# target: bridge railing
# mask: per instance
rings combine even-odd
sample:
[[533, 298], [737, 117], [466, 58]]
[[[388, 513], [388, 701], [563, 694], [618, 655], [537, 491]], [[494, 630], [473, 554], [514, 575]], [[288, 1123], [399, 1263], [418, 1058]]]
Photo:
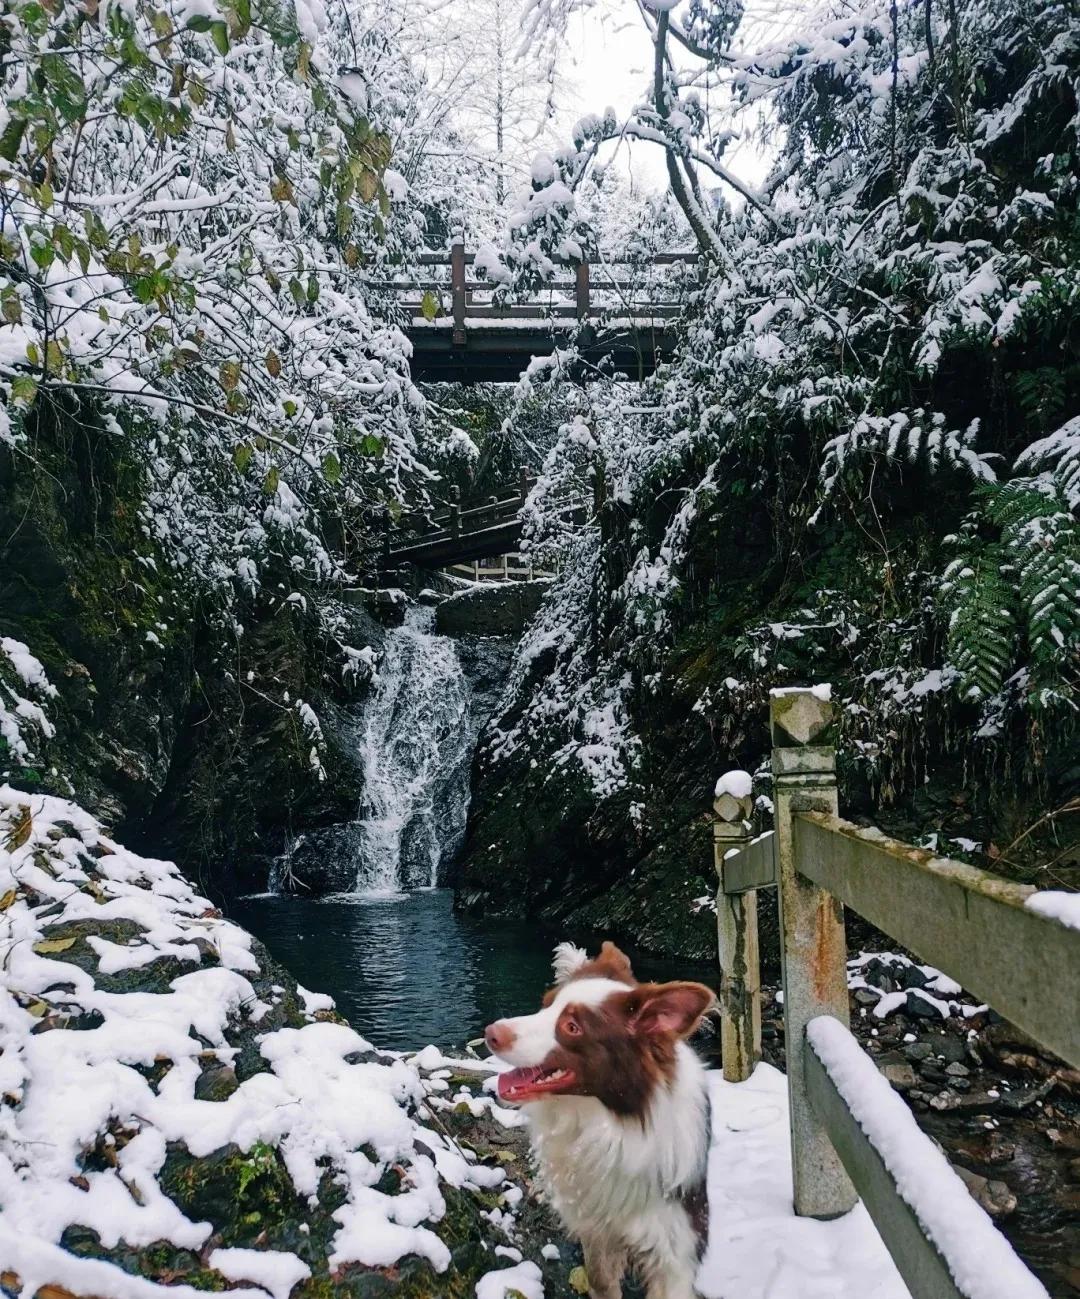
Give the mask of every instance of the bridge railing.
[[[724, 1077], [734, 1082], [748, 1079], [762, 1053], [756, 889], [778, 887], [781, 926], [786, 1057], [796, 1213], [828, 1219], [850, 1210], [861, 1196], [914, 1299], [989, 1299], [1008, 1275], [1016, 1299], [1047, 1293], [1033, 1275], [1027, 1272], [901, 1100], [849, 1032], [844, 906], [848, 906], [925, 961], [948, 975], [1071, 1065], [1080, 1066], [1080, 931], [1030, 905], [1036, 890], [887, 838], [838, 817], [833, 708], [826, 688], [773, 692], [771, 706], [774, 831], [751, 838], [750, 776], [731, 772], [717, 784], [714, 828]], [[976, 1213], [982, 1265], [971, 1267], [971, 1213]], [[950, 1204], [959, 1204], [965, 1221], [951, 1230]]]
[[431, 273], [370, 282], [371, 287], [396, 294], [413, 320], [424, 319], [424, 296], [430, 293], [436, 298], [439, 317], [447, 318], [463, 344], [467, 321], [536, 320], [539, 316], [570, 322], [614, 315], [665, 320], [678, 315], [681, 286], [670, 277], [661, 282], [648, 273], [660, 267], [692, 267], [698, 260], [697, 253], [663, 253], [644, 261], [627, 257], [606, 258], [596, 264], [584, 260], [566, 268], [567, 276], [546, 283], [538, 297], [545, 300], [522, 304], [500, 304], [493, 300], [497, 285], [469, 274], [468, 269], [475, 264], [475, 257], [460, 242], [453, 244], [449, 253], [420, 254], [416, 264]]

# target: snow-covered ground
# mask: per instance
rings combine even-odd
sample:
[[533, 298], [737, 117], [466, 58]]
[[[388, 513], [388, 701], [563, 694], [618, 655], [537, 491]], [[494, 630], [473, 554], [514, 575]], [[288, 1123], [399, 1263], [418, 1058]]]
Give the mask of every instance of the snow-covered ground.
[[[92, 818], [70, 802], [0, 786], [0, 1273], [16, 1275], [26, 1294], [48, 1285], [104, 1299], [195, 1299], [209, 1275], [250, 1299], [300, 1299], [316, 1268], [393, 1267], [412, 1255], [444, 1275], [455, 1265], [441, 1228], [450, 1187], [485, 1195], [482, 1263], [474, 1272], [476, 1299], [502, 1299], [512, 1292], [541, 1299], [559, 1247], [518, 1229], [523, 1193], [500, 1165], [488, 1166], [452, 1137], [439, 1114], [520, 1127], [523, 1114], [498, 1105], [489, 1094], [493, 1064], [447, 1057], [433, 1046], [408, 1059], [380, 1052], [330, 1014], [330, 999], [273, 983], [250, 935], [215, 912], [170, 863], [141, 858], [111, 841]], [[710, 1240], [698, 1283], [704, 1299], [906, 1299], [908, 1293], [864, 1207], [828, 1224], [794, 1216], [785, 1079], [766, 1064], [738, 1086], [710, 1074], [713, 1126], [709, 1171]], [[199, 1160], [226, 1149], [279, 1160], [298, 1198], [294, 1225], [303, 1234], [306, 1202], [315, 1220], [328, 1173], [340, 1192], [322, 1256], [256, 1239], [253, 1248], [224, 1236], [218, 1224], [187, 1215], [168, 1190], [166, 1162], [181, 1148]], [[853, 1086], [874, 1112], [857, 1116], [899, 1160], [908, 1183], [931, 1177], [922, 1162], [911, 1177], [910, 1144], [921, 1139], [906, 1107], [857, 1047], [832, 1062], [829, 1039], [821, 1046], [838, 1071], [838, 1087]], [[94, 1232], [99, 1253], [171, 1244], [202, 1268], [201, 1287], [133, 1274], [102, 1257], [79, 1257], [65, 1246], [71, 1229]], [[991, 1227], [957, 1181], [954, 1214], [967, 1236]], [[232, 1077], [226, 1094], [206, 1099], [205, 1077], [225, 1071]], [[994, 1249], [1021, 1268], [1005, 1241], [994, 1234]], [[936, 1172], [956, 1182], [943, 1157]]]
[[[0, 787], [0, 1270], [16, 1274], [26, 1295], [48, 1285], [108, 1299], [192, 1298], [201, 1291], [185, 1284], [160, 1285], [99, 1258], [78, 1257], [59, 1243], [68, 1229], [96, 1232], [96, 1250], [142, 1249], [164, 1241], [240, 1287], [234, 1294], [285, 1299], [312, 1271], [295, 1251], [222, 1247], [213, 1223], [189, 1218], [163, 1189], [161, 1175], [171, 1152], [181, 1147], [197, 1158], [228, 1148], [280, 1158], [300, 1202], [315, 1210], [328, 1172], [339, 1199], [325, 1261], [332, 1270], [354, 1263], [386, 1267], [414, 1254], [442, 1273], [451, 1265], [451, 1251], [439, 1232], [446, 1186], [497, 1193], [506, 1181], [503, 1169], [483, 1166], [417, 1116], [425, 1091], [419, 1072], [398, 1058], [379, 1054], [347, 1025], [324, 1018], [330, 1000], [269, 984], [248, 934], [216, 913], [170, 863], [141, 858], [112, 842], [91, 817], [69, 801]], [[200, 1099], [200, 1078], [232, 1070], [227, 1096]], [[259, 1058], [240, 1067], [240, 1037], [256, 1044]], [[395, 1172], [391, 1189], [379, 1186], [388, 1169]]]
[[710, 1236], [698, 1283], [704, 1299], [909, 1299], [909, 1293], [863, 1205], [841, 1218], [827, 1223], [794, 1216], [787, 1094], [785, 1076], [768, 1064], [760, 1064], [749, 1081], [732, 1085], [717, 1074], [710, 1074], [713, 1124], [709, 1171]]

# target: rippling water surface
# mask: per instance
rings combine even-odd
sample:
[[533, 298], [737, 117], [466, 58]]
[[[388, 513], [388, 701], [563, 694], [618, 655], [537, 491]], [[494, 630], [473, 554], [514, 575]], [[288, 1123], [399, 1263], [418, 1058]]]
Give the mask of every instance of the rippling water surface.
[[[313, 902], [279, 894], [241, 899], [231, 905], [230, 915], [255, 934], [306, 988], [331, 994], [354, 1027], [378, 1047], [413, 1050], [426, 1044], [459, 1045], [480, 1035], [491, 1019], [537, 1010], [541, 994], [550, 983], [551, 949], [560, 937], [529, 923], [481, 920], [454, 914], [450, 890], [424, 890], [388, 896], [344, 895]], [[639, 978], [700, 977], [702, 971], [650, 958], [637, 958], [634, 965]]]

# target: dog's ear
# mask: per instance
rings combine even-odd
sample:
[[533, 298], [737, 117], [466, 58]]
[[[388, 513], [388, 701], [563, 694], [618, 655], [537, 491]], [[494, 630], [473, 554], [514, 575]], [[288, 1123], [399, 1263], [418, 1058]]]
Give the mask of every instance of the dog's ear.
[[631, 1031], [641, 1034], [672, 1034], [686, 1038], [696, 1029], [702, 1017], [713, 1005], [716, 999], [714, 993], [703, 984], [691, 982], [674, 982], [645, 986], [639, 989], [630, 1023]]
[[573, 977], [588, 961], [588, 956], [585, 950], [569, 942], [564, 942], [557, 945], [553, 954], [553, 972], [556, 985], [561, 986]]
[[636, 981], [633, 974], [629, 958], [612, 942], [608, 940], [603, 943], [599, 954], [591, 963], [592, 968], [598, 973], [619, 981], [632, 983]]

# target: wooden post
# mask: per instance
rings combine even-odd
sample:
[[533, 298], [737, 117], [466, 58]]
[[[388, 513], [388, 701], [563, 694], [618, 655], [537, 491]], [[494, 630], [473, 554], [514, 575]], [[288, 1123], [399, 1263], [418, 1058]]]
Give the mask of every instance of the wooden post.
[[530, 478], [530, 472], [528, 466], [521, 466], [519, 476], [519, 496], [521, 505], [524, 506], [531, 487]]
[[452, 346], [457, 347], [464, 347], [466, 343], [465, 319], [466, 315], [466, 271], [464, 241], [462, 234], [454, 235], [451, 247], [451, 284], [452, 306]]
[[837, 812], [834, 736], [836, 715], [826, 686], [772, 691], [770, 711], [783, 975], [786, 1061], [790, 1110], [795, 1210], [798, 1215], [826, 1219], [841, 1215], [853, 1207], [858, 1197], [808, 1097], [805, 1068], [807, 1023], [818, 1015], [832, 1015], [847, 1027], [849, 1020], [843, 907], [836, 899], [801, 876], [795, 859], [792, 816], [799, 811]]
[[577, 316], [580, 321], [588, 318], [590, 311], [590, 286], [589, 265], [588, 261], [582, 260], [575, 265], [575, 300]]
[[723, 892], [723, 866], [726, 857], [747, 847], [752, 837], [749, 818], [752, 811], [751, 778], [747, 772], [731, 771], [718, 784], [714, 807], [714, 864], [718, 876], [717, 909], [718, 950], [721, 973], [721, 1039], [723, 1075], [728, 1082], [742, 1082], [749, 1078], [761, 1057], [761, 1002], [756, 889], [734, 895]]

